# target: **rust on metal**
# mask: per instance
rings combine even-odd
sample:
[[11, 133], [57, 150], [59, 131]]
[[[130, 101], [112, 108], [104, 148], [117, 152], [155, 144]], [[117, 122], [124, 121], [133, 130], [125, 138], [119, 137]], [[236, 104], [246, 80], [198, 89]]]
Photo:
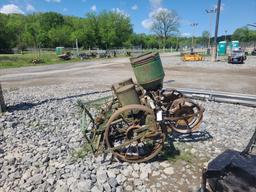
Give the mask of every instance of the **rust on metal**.
[[[86, 140], [94, 154], [110, 152], [122, 161], [133, 162], [144, 162], [150, 160], [159, 154], [164, 144], [166, 136], [174, 132], [185, 133], [189, 133], [197, 131], [203, 118], [204, 109], [190, 99], [185, 97], [182, 93], [174, 89], [170, 90], [163, 90], [160, 86], [158, 89], [144, 88], [139, 84], [135, 84], [131, 79], [114, 84], [112, 87], [113, 92], [112, 99], [104, 105], [98, 111], [94, 116], [85, 102], [79, 101], [79, 105], [82, 110], [81, 126]], [[143, 58], [147, 56], [143, 54]], [[122, 91], [124, 89], [128, 93]]]

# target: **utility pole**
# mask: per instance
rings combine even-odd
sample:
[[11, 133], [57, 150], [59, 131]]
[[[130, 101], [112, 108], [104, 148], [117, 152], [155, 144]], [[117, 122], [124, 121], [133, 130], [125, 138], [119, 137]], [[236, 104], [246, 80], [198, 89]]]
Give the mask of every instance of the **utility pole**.
[[227, 41], [227, 37], [226, 39], [227, 34], [227, 30], [225, 30], [225, 41]]
[[192, 36], [191, 48], [191, 52], [193, 52], [194, 46], [194, 37], [195, 27], [198, 26], [198, 23], [192, 23], [191, 25], [193, 29]]
[[216, 62], [217, 58], [217, 42], [218, 34], [219, 18], [220, 14], [221, 0], [218, 0], [217, 9], [216, 21], [215, 28], [214, 44], [213, 48], [212, 61]]
[[208, 46], [208, 50], [210, 48], [211, 44], [210, 40], [212, 35], [212, 15], [216, 13], [216, 9], [207, 9], [205, 10], [208, 15], [209, 13], [210, 18], [209, 16], [210, 20], [210, 29], [209, 33]]
[[6, 106], [4, 100], [2, 89], [1, 85], [1, 81], [0, 84], [0, 113], [2, 113], [6, 111]]

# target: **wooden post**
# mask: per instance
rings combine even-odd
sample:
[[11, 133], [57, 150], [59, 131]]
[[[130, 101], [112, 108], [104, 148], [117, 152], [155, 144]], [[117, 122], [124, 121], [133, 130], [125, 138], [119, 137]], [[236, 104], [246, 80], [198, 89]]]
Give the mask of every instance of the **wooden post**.
[[6, 106], [4, 100], [2, 89], [1, 84], [0, 82], [0, 113], [2, 113], [6, 111]]

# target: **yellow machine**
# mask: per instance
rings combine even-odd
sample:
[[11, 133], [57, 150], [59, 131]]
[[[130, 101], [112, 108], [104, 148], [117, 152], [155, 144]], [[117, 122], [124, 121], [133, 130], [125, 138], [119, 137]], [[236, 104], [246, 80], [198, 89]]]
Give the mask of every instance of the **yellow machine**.
[[203, 60], [203, 56], [198, 53], [197, 53], [191, 52], [193, 53], [186, 53], [182, 56], [182, 60], [185, 61], [202, 61]]

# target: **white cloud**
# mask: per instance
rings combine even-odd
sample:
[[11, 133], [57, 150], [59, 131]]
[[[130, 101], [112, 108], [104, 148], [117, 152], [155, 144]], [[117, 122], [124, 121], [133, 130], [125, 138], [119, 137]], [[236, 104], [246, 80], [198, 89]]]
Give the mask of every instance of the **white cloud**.
[[133, 10], [137, 10], [138, 9], [138, 5], [136, 4], [135, 4], [130, 8]]
[[153, 24], [153, 23], [152, 19], [146, 19], [141, 22], [141, 23], [144, 28], [150, 30], [148, 29], [152, 29], [151, 28]]
[[122, 13], [124, 11], [119, 8], [114, 8], [111, 10], [118, 13]]
[[93, 5], [90, 9], [95, 12], [97, 9], [96, 5]]
[[183, 37], [187, 37], [191, 36], [191, 33], [187, 33], [185, 32], [180, 35]]
[[148, 15], [148, 18], [142, 21], [141, 23], [144, 28], [149, 30], [152, 26], [153, 23], [152, 16], [156, 13], [162, 10], [162, 9], [166, 9], [164, 8], [162, 8], [162, 0], [149, 0], [150, 5], [151, 9], [151, 10]]
[[33, 5], [29, 4], [26, 6], [26, 11], [31, 12], [35, 12], [36, 10]]
[[161, 7], [157, 9], [150, 12], [149, 15], [150, 18], [162, 11], [167, 11], [169, 10], [165, 8], [161, 8]]
[[163, 0], [149, 0], [151, 8], [153, 9], [157, 9], [161, 7], [162, 1]]
[[0, 13], [7, 14], [11, 14], [15, 13], [20, 14], [24, 14], [24, 12], [17, 6], [13, 4], [6, 4], [8, 5], [3, 5], [0, 9]]
[[88, 0], [82, 0], [82, 2], [86, 2]]
[[69, 10], [67, 8], [63, 8], [63, 12], [67, 12]]
[[153, 16], [159, 12], [165, 10], [163, 11], [168, 11], [168, 9], [160, 7], [156, 9], [154, 9], [150, 12], [149, 13], [148, 18], [142, 21], [141, 23], [144, 28], [150, 30], [151, 26], [152, 28], [153, 20]]
[[62, 1], [60, 0], [45, 0], [46, 2], [50, 2], [59, 3]]
[[129, 17], [129, 14], [128, 14], [123, 10], [119, 8], [114, 8], [111, 10], [117, 13], [119, 13], [127, 17]]

